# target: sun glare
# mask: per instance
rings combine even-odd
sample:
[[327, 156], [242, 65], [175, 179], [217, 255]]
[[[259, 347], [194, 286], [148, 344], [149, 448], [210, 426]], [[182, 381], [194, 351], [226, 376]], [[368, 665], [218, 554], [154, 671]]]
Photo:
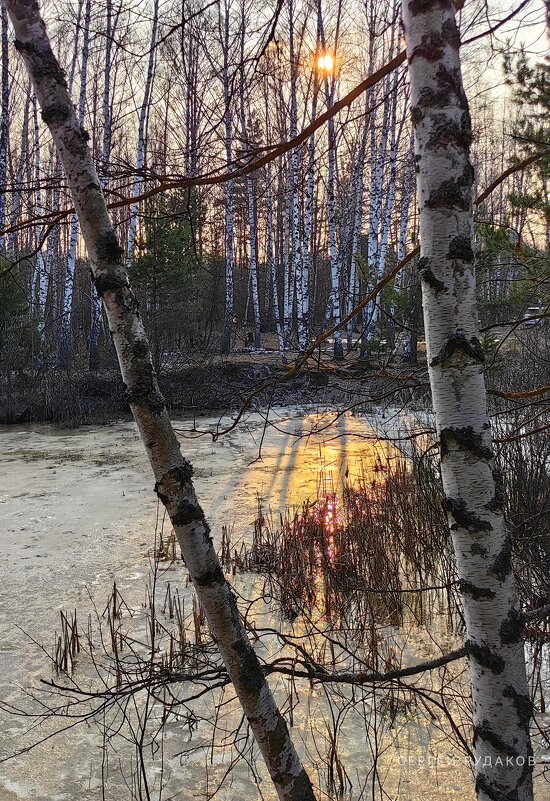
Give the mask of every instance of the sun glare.
[[319, 70], [329, 73], [333, 71], [334, 65], [334, 60], [332, 54], [326, 53], [322, 54], [318, 57], [317, 65]]

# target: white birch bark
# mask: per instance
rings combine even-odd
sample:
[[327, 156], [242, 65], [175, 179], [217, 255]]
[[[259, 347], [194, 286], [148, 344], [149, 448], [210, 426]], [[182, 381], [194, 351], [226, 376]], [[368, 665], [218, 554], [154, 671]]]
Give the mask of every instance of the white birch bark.
[[460, 71], [459, 38], [452, 0], [405, 0], [402, 11], [409, 67], [415, 145], [421, 245], [420, 263], [429, 374], [441, 452], [441, 467], [448, 517], [457, 560], [466, 629], [466, 646], [469, 656], [472, 688], [476, 789], [478, 801], [533, 801], [529, 725], [532, 709], [526, 677], [522, 617], [511, 566], [512, 545], [503, 520], [501, 478], [495, 469], [483, 371], [483, 355], [477, 323], [474, 270], [472, 197], [473, 171], [469, 156], [471, 124]]
[[198, 503], [192, 480], [192, 466], [182, 455], [156, 380], [149, 346], [139, 312], [138, 304], [129, 284], [123, 250], [118, 243], [88, 146], [69, 96], [63, 74], [52, 51], [36, 0], [6, 0], [16, 36], [16, 48], [23, 57], [40, 103], [43, 119], [50, 129], [63, 166], [79, 219], [96, 287], [101, 296], [110, 326], [129, 403], [146, 449], [156, 481], [155, 489], [170, 517], [188, 570], [238, 697], [255, 736], [281, 801], [314, 801], [313, 790], [289, 736], [286, 724], [277, 708], [254, 651], [247, 638], [234, 597], [221, 569], [204, 514]]
[[[139, 197], [142, 186], [142, 172], [145, 161], [146, 133], [148, 112], [153, 82], [155, 61], [158, 22], [159, 0], [153, 0], [153, 15], [149, 54], [144, 93], [139, 115], [135, 175], [132, 193], [133, 198]], [[138, 217], [138, 202], [136, 201], [130, 206], [130, 216], [127, 241], [127, 265], [130, 270], [133, 261]]]

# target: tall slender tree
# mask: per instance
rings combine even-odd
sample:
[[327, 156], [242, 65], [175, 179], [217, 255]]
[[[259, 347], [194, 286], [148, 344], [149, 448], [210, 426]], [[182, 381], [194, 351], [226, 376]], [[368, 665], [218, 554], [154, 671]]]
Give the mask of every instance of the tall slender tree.
[[[231, 347], [231, 338], [234, 309], [234, 180], [228, 180], [225, 186], [225, 234], [224, 238], [225, 254], [225, 302], [221, 350], [222, 354], [229, 354]], [[227, 164], [231, 164], [233, 147], [233, 130], [232, 93], [229, 70], [230, 58], [230, 0], [224, 0], [222, 13], [222, 6], [220, 2], [218, 22], [219, 37], [222, 53], [222, 75], [224, 114], [224, 139], [225, 153]]]
[[532, 754], [529, 731], [532, 707], [527, 685], [522, 618], [511, 565], [512, 542], [504, 524], [502, 478], [496, 471], [483, 372], [484, 356], [479, 337], [474, 266], [472, 196], [474, 175], [470, 160], [471, 126], [468, 103], [463, 86], [459, 53], [460, 39], [452, 0], [404, 0], [402, 11], [410, 78], [412, 118], [414, 129], [417, 191], [420, 214], [421, 274], [428, 366], [439, 441], [445, 501], [457, 561], [466, 630], [466, 647], [469, 657], [472, 688], [476, 791], [479, 801], [507, 800], [532, 801]]
[[[77, 215], [73, 214], [71, 218], [69, 250], [66, 263], [62, 318], [61, 322], [59, 352], [59, 362], [62, 367], [68, 367], [71, 361], [72, 353], [72, 313], [75, 269], [76, 265], [79, 226]], [[86, 99], [88, 76], [89, 43], [91, 14], [91, 0], [86, 0], [85, 5], [83, 31], [82, 56], [80, 76], [80, 86], [78, 108], [79, 125], [83, 128]], [[73, 65], [76, 63], [76, 48]]]
[[[139, 114], [137, 144], [135, 172], [132, 193], [134, 199], [139, 195], [143, 182], [143, 170], [145, 163], [147, 128], [147, 120], [150, 107], [152, 88], [153, 86], [159, 12], [159, 0], [153, 0], [153, 14], [147, 64], [147, 69], [143, 96]], [[130, 216], [127, 241], [127, 259], [128, 267], [131, 267], [133, 261], [138, 218], [138, 203], [135, 199], [130, 207]]]
[[[1, 61], [0, 68], [1, 94], [0, 133], [0, 232], [4, 230], [6, 217], [6, 193], [4, 189], [6, 182], [9, 145], [9, 98], [8, 37], [8, 17], [6, 8], [3, 4], [0, 8], [0, 32], [1, 50], [0, 57]], [[0, 233], [0, 251], [3, 251], [5, 246], [4, 235]]]

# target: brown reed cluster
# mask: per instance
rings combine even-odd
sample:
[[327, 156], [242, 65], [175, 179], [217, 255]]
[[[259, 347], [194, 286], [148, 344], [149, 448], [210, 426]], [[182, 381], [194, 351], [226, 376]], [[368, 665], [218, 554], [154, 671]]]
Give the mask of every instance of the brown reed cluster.
[[347, 479], [341, 491], [320, 492], [318, 498], [280, 516], [278, 527], [260, 505], [251, 544], [238, 550], [231, 546], [229, 531], [224, 529], [221, 557], [225, 567], [233, 572], [248, 571], [266, 574], [270, 592], [277, 601], [284, 617], [292, 620], [301, 615], [309, 618], [321, 615], [349, 634], [363, 636], [375, 622], [397, 627], [410, 620], [420, 625], [430, 624], [435, 609], [447, 608], [450, 622], [456, 612], [455, 579], [446, 518], [441, 501], [442, 491], [436, 462], [413, 447], [407, 455], [395, 453], [384, 460], [378, 456], [373, 470], [360, 472], [353, 480]]

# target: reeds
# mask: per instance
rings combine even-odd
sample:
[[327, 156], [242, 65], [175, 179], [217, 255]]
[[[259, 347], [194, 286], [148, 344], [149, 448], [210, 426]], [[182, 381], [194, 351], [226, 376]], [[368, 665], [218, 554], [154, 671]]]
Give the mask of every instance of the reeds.
[[74, 670], [76, 665], [76, 657], [80, 653], [81, 649], [80, 637], [78, 627], [76, 610], [72, 613], [67, 613], [60, 610], [61, 629], [60, 633], [55, 632], [55, 642], [53, 656], [52, 660], [56, 673], [63, 672], [68, 674]]
[[226, 569], [265, 573], [268, 579], [270, 591], [277, 601], [284, 617], [292, 620], [302, 615], [308, 618], [321, 614], [336, 627], [358, 637], [363, 637], [375, 622], [398, 627], [411, 618], [418, 624], [429, 624], [435, 609], [444, 606], [454, 611], [455, 603], [452, 587], [454, 578], [447, 522], [441, 501], [442, 493], [437, 465], [415, 449], [412, 456], [397, 455], [376, 461], [373, 472], [362, 471], [354, 481], [346, 481], [340, 493], [327, 490], [295, 511], [287, 510], [277, 527], [261, 507], [256, 520], [251, 544], [237, 552], [225, 534], [221, 557]]

